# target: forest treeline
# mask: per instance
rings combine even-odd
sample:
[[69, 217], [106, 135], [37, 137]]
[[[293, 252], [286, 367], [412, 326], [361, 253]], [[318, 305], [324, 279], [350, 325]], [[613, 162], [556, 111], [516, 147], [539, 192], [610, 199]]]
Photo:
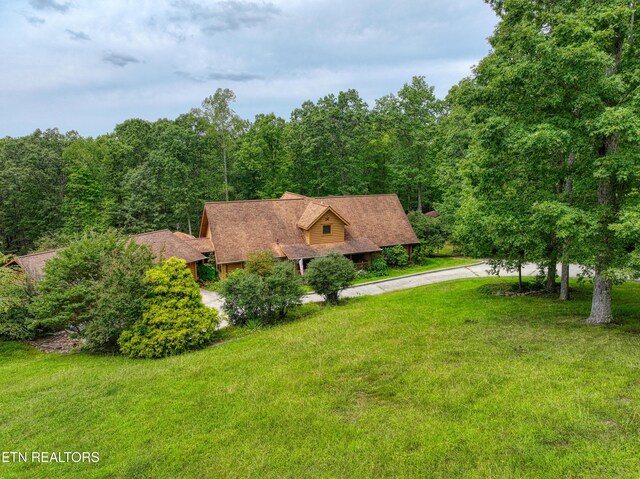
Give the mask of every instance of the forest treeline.
[[114, 227], [129, 233], [168, 227], [184, 230], [197, 226], [203, 201], [278, 197], [285, 189], [307, 195], [397, 193], [407, 211], [438, 208], [454, 239], [468, 255], [490, 258], [494, 266], [518, 268], [525, 262], [536, 262], [547, 275], [547, 289], [556, 288], [556, 263], [562, 263], [560, 299], [569, 298], [568, 264], [581, 264], [593, 277], [593, 304], [589, 321], [598, 324], [612, 321], [612, 285], [640, 275], [640, 18], [636, 1], [620, 0], [545, 1], [541, 0], [487, 0], [500, 20], [490, 40], [491, 51], [474, 69], [472, 74], [450, 90], [445, 100], [437, 100], [424, 77], [415, 77], [394, 94], [367, 105], [354, 89], [303, 103], [287, 121], [272, 114], [258, 115], [253, 122], [244, 121], [232, 112], [233, 92], [220, 89], [198, 108], [173, 120], [130, 120], [116, 126], [113, 133], [94, 139], [50, 130], [0, 142], [0, 179], [3, 186], [0, 202], [0, 249], [21, 253], [46, 243], [37, 239], [66, 232]]
[[197, 232], [204, 202], [213, 201], [276, 198], [287, 190], [311, 196], [364, 194], [396, 192], [408, 210], [430, 207], [437, 202], [431, 161], [436, 120], [443, 110], [444, 102], [438, 100], [423, 77], [416, 77], [397, 93], [378, 100], [371, 109], [354, 90], [326, 96], [315, 102], [306, 101], [286, 120], [273, 114], [258, 114], [252, 122], [241, 119], [233, 110], [234, 92], [222, 88], [203, 101], [202, 106], [171, 120], [163, 119], [153, 122], [133, 118], [117, 125], [113, 132], [96, 138], [84, 138], [74, 132], [64, 134], [52, 128], [19, 138], [0, 139], [0, 181], [4, 186], [0, 199], [0, 249], [6, 252], [22, 253], [55, 245], [56, 239], [88, 229], [101, 230], [113, 227], [129, 234], [163, 228]]

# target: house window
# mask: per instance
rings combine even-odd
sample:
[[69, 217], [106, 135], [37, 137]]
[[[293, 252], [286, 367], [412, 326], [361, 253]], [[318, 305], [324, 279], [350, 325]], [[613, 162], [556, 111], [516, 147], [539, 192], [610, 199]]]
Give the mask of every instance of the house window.
[[331, 225], [323, 225], [322, 228], [322, 234], [325, 235], [331, 234]]

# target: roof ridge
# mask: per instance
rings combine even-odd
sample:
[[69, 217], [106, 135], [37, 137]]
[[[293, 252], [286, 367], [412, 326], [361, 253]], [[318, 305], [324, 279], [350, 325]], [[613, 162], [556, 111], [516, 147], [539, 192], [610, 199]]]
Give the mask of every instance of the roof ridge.
[[380, 194], [371, 194], [349, 195], [333, 195], [313, 197], [307, 197], [310, 199], [318, 199], [339, 198], [344, 198], [361, 197], [365, 197], [388, 196], [393, 196], [397, 197], [397, 194], [393, 193], [382, 193]]
[[48, 253], [60, 251], [61, 250], [65, 248], [58, 248], [56, 249], [52, 249], [40, 252], [30, 253], [25, 255], [15, 256], [17, 258], [22, 258], [31, 256], [40, 255]]
[[163, 228], [165, 229], [156, 230], [148, 232], [132, 235], [129, 237], [135, 237], [147, 235], [166, 231], [172, 234], [174, 233], [167, 228]]
[[204, 205], [217, 204], [245, 203], [265, 202], [288, 201], [297, 201], [309, 199], [313, 199], [310, 197], [302, 197], [298, 198], [276, 198], [260, 199], [242, 200], [220, 201], [215, 201], [205, 202]]

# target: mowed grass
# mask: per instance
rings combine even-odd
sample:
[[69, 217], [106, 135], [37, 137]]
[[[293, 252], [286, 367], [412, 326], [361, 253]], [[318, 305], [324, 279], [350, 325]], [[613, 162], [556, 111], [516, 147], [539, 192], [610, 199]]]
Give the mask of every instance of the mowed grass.
[[411, 265], [400, 268], [390, 268], [387, 275], [379, 277], [363, 278], [357, 279], [351, 284], [360, 284], [403, 276], [430, 271], [439, 269], [455, 267], [466, 265], [474, 264], [479, 262], [479, 260], [461, 257], [433, 257], [427, 259], [423, 265]]
[[0, 344], [0, 451], [99, 451], [99, 464], [0, 464], [0, 477], [96, 478], [313, 477], [562, 478], [639, 477], [640, 466], [640, 283], [615, 288], [616, 315], [621, 323], [607, 327], [588, 326], [582, 322], [589, 310], [588, 289], [580, 289], [569, 304], [538, 296], [505, 298], [479, 294], [480, 285], [502, 281], [494, 278], [448, 282], [385, 295], [355, 299], [342, 306], [323, 309], [299, 321], [260, 331], [206, 350], [164, 360], [146, 361], [78, 354], [42, 354], [17, 343]]

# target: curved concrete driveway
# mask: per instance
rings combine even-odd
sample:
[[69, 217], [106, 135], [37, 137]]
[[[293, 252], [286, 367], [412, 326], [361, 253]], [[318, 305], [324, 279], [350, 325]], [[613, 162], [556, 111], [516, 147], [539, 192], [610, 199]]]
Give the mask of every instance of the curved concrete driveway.
[[[341, 297], [354, 297], [383, 294], [389, 292], [413, 288], [430, 284], [459, 279], [490, 276], [486, 262], [481, 262], [471, 265], [435, 270], [361, 284], [349, 287], [342, 291]], [[212, 291], [201, 290], [204, 304], [221, 311], [224, 301], [220, 295]], [[537, 266], [533, 264], [528, 264], [523, 267], [522, 276], [535, 276], [538, 271]], [[307, 303], [324, 301], [320, 295], [313, 293], [303, 295], [302, 302]], [[570, 270], [570, 277], [576, 277], [579, 271], [579, 267], [571, 265]], [[509, 272], [502, 270], [500, 276], [517, 276], [517, 272]]]

